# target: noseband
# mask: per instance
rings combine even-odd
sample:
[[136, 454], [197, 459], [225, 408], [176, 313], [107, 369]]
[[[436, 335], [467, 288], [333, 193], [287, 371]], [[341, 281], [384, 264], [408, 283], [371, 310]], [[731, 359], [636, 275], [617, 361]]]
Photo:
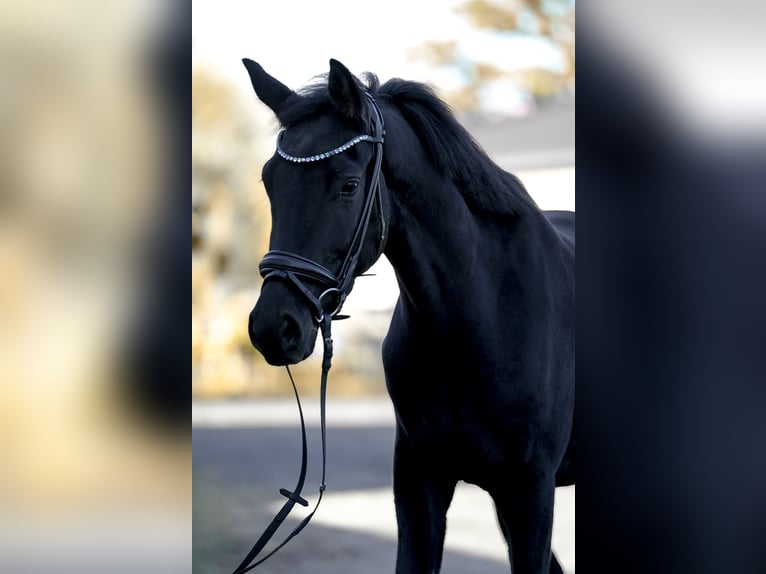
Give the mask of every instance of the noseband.
[[[283, 132], [278, 136], [277, 147], [277, 154], [287, 161], [300, 164], [321, 161], [342, 153], [362, 142], [369, 142], [375, 146], [373, 169], [362, 210], [353, 237], [337, 275], [322, 265], [299, 255], [279, 250], [268, 251], [259, 265], [259, 270], [265, 282], [278, 277], [288, 281], [296, 287], [313, 308], [315, 321], [321, 325], [326, 314], [335, 317], [339, 312], [353, 285], [355, 271], [363, 246], [374, 204], [378, 206], [381, 228], [378, 250], [380, 256], [385, 245], [387, 231], [383, 208], [380, 181], [385, 130], [381, 113], [372, 95], [365, 92], [367, 101], [372, 112], [373, 126], [373, 133], [360, 135], [330, 151], [306, 157], [296, 157], [285, 152], [281, 146]], [[324, 287], [324, 291], [317, 297], [304, 284], [304, 280], [314, 281]]]
[[[269, 251], [258, 266], [264, 281], [280, 278], [288, 281], [296, 287], [313, 308], [314, 316], [322, 332], [324, 348], [320, 389], [320, 419], [322, 446], [322, 473], [318, 499], [311, 513], [304, 518], [283, 541], [264, 556], [254, 562], [295, 505], [309, 506], [301, 494], [305, 481], [307, 464], [307, 443], [305, 425], [300, 399], [289, 366], [287, 369], [299, 409], [302, 437], [302, 461], [298, 481], [294, 490], [280, 489], [280, 493], [287, 498], [280, 510], [233, 573], [243, 574], [261, 564], [285, 545], [307, 525], [318, 508], [325, 490], [326, 446], [326, 398], [327, 378], [331, 365], [333, 346], [331, 327], [332, 320], [342, 318], [338, 314], [353, 284], [355, 271], [363, 246], [374, 204], [378, 205], [381, 227], [378, 249], [378, 257], [382, 252], [385, 245], [387, 231], [380, 187], [380, 175], [385, 131], [381, 113], [372, 95], [364, 92], [372, 112], [373, 126], [373, 135], [359, 135], [333, 150], [308, 157], [298, 157], [287, 154], [281, 147], [283, 131], [277, 139], [277, 153], [285, 160], [294, 163], [303, 163], [320, 161], [339, 154], [362, 142], [369, 142], [375, 145], [373, 170], [360, 217], [346, 255], [337, 275], [322, 265], [300, 255], [278, 250]], [[305, 279], [321, 285], [324, 289], [317, 298], [304, 283]], [[335, 299], [333, 303], [326, 307], [331, 297]]]

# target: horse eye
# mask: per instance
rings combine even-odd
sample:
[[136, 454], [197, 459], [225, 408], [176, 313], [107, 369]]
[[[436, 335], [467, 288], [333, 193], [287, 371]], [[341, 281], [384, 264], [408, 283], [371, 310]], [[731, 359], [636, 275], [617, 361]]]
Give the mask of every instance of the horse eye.
[[342, 193], [347, 194], [353, 194], [357, 189], [359, 182], [356, 180], [350, 180], [345, 182], [342, 188]]

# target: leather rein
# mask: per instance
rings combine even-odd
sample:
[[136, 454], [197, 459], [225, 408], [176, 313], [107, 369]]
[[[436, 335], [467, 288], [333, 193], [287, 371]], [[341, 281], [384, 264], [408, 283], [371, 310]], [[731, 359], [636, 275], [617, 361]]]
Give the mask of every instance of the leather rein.
[[[320, 418], [322, 449], [322, 472], [318, 498], [314, 508], [279, 545], [255, 561], [291, 511], [296, 503], [308, 508], [309, 504], [301, 495], [305, 482], [307, 465], [307, 443], [305, 423], [299, 395], [290, 368], [286, 367], [298, 405], [302, 436], [302, 451], [301, 468], [295, 488], [291, 491], [283, 488], [278, 492], [287, 498], [282, 507], [232, 574], [243, 574], [255, 568], [274, 554], [305, 528], [319, 507], [326, 487], [326, 396], [327, 380], [333, 353], [331, 330], [332, 321], [347, 318], [339, 313], [353, 285], [355, 270], [359, 260], [374, 206], [378, 206], [381, 225], [381, 234], [379, 239], [378, 256], [382, 253], [386, 241], [387, 231], [380, 186], [380, 179], [385, 131], [382, 115], [372, 95], [365, 91], [366, 100], [372, 113], [373, 133], [361, 135], [330, 151], [307, 157], [292, 156], [282, 149], [281, 142], [284, 131], [279, 134], [277, 142], [277, 153], [284, 159], [293, 163], [303, 163], [320, 161], [341, 153], [362, 142], [369, 142], [375, 146], [372, 174], [359, 220], [344, 260], [337, 275], [319, 263], [299, 255], [284, 251], [272, 250], [266, 254], [258, 266], [264, 282], [280, 278], [296, 287], [312, 308], [314, 318], [320, 329], [323, 341], [323, 356], [320, 389]], [[320, 284], [324, 289], [318, 297], [305, 285], [305, 280]]]

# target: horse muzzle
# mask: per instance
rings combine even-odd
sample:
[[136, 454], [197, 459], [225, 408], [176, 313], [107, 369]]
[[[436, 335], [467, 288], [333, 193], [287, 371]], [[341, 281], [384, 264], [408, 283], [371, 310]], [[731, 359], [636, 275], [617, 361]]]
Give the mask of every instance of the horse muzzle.
[[263, 356], [270, 365], [279, 366], [296, 364], [309, 356], [313, 351], [316, 339], [317, 327], [308, 310], [300, 306], [288, 306], [277, 304], [273, 297], [269, 297], [270, 289], [265, 289], [261, 297], [249, 315], [248, 326], [248, 331], [251, 343]]

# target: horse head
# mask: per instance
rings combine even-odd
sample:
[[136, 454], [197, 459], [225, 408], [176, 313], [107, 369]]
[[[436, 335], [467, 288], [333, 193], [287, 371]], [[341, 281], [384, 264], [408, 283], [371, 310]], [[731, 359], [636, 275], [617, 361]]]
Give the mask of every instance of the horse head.
[[294, 92], [265, 72], [259, 64], [245, 58], [244, 63], [257, 96], [274, 112], [283, 129], [278, 138], [276, 152], [263, 166], [262, 177], [270, 203], [272, 224], [269, 249], [260, 266], [264, 281], [259, 298], [249, 317], [249, 334], [252, 343], [272, 365], [294, 364], [308, 357], [313, 351], [318, 325], [326, 317], [335, 316], [353, 286], [354, 278], [368, 269], [379, 257], [385, 244], [387, 204], [381, 167], [384, 130], [382, 117], [374, 99], [359, 80], [341, 63], [331, 59], [327, 83], [313, 86], [302, 92]]

